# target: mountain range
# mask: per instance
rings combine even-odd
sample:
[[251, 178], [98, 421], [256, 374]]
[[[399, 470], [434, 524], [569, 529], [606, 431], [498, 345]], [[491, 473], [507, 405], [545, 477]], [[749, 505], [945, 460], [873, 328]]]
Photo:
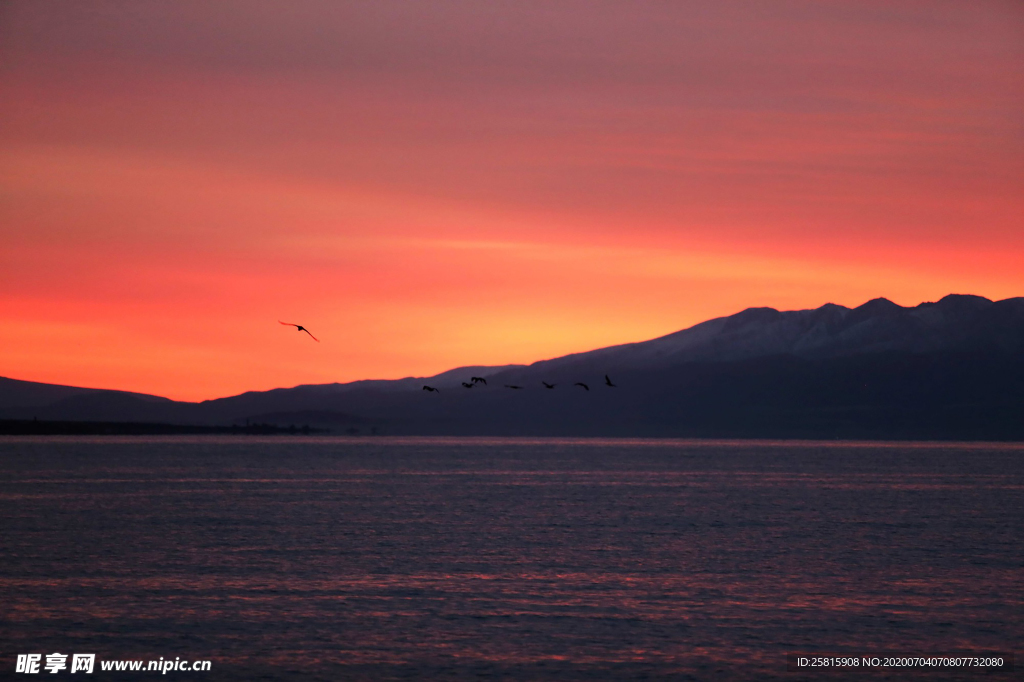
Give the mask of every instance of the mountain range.
[[[416, 435], [502, 435], [957, 439], [1024, 440], [1024, 297], [994, 302], [979, 296], [951, 295], [936, 302], [906, 308], [880, 297], [853, 309], [831, 303], [812, 310], [784, 311], [755, 307], [652, 340], [598, 349], [525, 365], [460, 367], [432, 377], [299, 386], [192, 403], [128, 392], [50, 385], [0, 378], [0, 419], [23, 419], [213, 425], [258, 423], [328, 428], [337, 433]], [[486, 377], [487, 383], [463, 389], [472, 376]], [[436, 394], [422, 391], [424, 383], [441, 389]], [[607, 374], [616, 387], [604, 385]]]

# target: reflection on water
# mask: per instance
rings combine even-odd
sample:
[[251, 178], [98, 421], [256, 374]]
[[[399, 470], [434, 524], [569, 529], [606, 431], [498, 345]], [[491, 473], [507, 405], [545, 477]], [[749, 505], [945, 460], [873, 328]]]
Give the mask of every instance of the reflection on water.
[[203, 679], [461, 679], [478, 675], [520, 679], [669, 678], [795, 678], [786, 672], [785, 652], [795, 650], [1013, 650], [1024, 634], [1024, 447], [1010, 445], [871, 444], [473, 439], [81, 439], [2, 439], [0, 465], [0, 639], [8, 672], [16, 652], [96, 652], [100, 658], [209, 658], [215, 671]]

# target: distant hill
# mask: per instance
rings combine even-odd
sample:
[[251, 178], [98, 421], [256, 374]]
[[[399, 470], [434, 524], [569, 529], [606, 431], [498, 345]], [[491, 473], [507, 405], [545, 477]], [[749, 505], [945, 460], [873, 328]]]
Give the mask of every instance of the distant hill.
[[169, 403], [169, 399], [151, 395], [129, 392], [56, 385], [24, 381], [0, 377], [0, 411], [12, 408], [28, 408], [48, 406], [58, 402], [84, 396], [97, 396], [102, 395], [111, 397], [118, 396], [135, 399], [145, 402], [158, 402]]
[[[307, 386], [251, 393], [199, 403], [183, 403], [137, 394], [0, 380], [0, 417], [66, 420], [131, 421], [230, 425], [251, 422], [320, 426], [342, 433], [421, 434], [973, 439], [1024, 439], [1024, 297], [994, 302], [978, 296], [950, 295], [937, 302], [906, 308], [880, 298], [853, 309], [831, 304], [812, 310], [782, 312], [769, 308], [753, 308], [649, 341], [604, 348], [520, 366], [458, 368], [434, 377]], [[471, 376], [486, 376], [488, 383], [467, 390], [460, 385]], [[421, 391], [424, 382], [441, 389], [440, 394]], [[610, 375], [617, 387], [604, 386], [604, 375]], [[522, 386], [522, 391], [503, 388], [506, 383]], [[572, 385], [584, 381], [590, 390]], [[541, 382], [557, 384], [548, 390]]]

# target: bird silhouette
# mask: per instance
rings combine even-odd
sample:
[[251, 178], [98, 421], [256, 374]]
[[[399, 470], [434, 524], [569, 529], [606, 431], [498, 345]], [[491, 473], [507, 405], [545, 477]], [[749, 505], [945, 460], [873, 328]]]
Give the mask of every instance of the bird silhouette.
[[470, 381], [474, 384], [478, 383], [482, 383], [487, 386], [487, 382], [485, 378], [479, 377], [472, 377]]
[[548, 389], [552, 389], [558, 384], [550, 384], [546, 382], [542, 381], [541, 383]]
[[605, 385], [609, 387], [616, 387], [616, 385], [612, 382], [607, 374], [605, 376]]
[[523, 388], [522, 386], [514, 385], [507, 385], [506, 383], [505, 387], [510, 389], [514, 389], [518, 390]]
[[297, 331], [306, 332], [314, 341], [319, 342], [319, 340], [314, 336], [304, 327], [300, 325], [292, 323], [286, 323], [279, 320], [279, 323], [286, 326], [293, 326], [297, 328]]
[[589, 386], [586, 384], [581, 382], [577, 382], [573, 385], [582, 387], [587, 391], [589, 391]]
[[473, 383], [461, 382], [461, 384], [463, 387], [468, 389], [473, 387], [474, 385]]
[[434, 392], [438, 392], [439, 394], [439, 389], [426, 385], [425, 384], [422, 388], [423, 391]]

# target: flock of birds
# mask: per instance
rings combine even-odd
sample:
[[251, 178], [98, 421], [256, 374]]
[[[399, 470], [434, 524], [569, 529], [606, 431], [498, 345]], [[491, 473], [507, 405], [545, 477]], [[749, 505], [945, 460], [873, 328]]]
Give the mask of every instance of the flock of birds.
[[[487, 385], [486, 378], [475, 376], [468, 382], [461, 382], [462, 387], [470, 389], [479, 384]], [[304, 332], [310, 336], [313, 340], [319, 343], [319, 340], [307, 329], [301, 325], [293, 323], [287, 323], [279, 320], [279, 323], [286, 326], [293, 326], [300, 332]], [[425, 384], [422, 388], [423, 391], [439, 393], [439, 389]], [[614, 388], [616, 387], [607, 374], [604, 376], [605, 382], [605, 386]], [[516, 390], [520, 390], [524, 388], [523, 386], [511, 384], [504, 384], [505, 388]], [[589, 385], [583, 382], [574, 382], [574, 386], [582, 387], [586, 391], [590, 391]], [[540, 381], [546, 389], [554, 389], [557, 384]]]
[[[479, 384], [487, 385], [487, 380], [482, 377], [471, 377], [470, 382], [461, 382], [462, 387], [470, 389]], [[617, 385], [613, 383], [607, 373], [604, 377], [605, 381], [604, 386], [615, 388]], [[426, 391], [439, 393], [440, 389], [428, 385], [424, 385], [421, 390]], [[590, 386], [583, 382], [576, 382], [572, 385], [582, 387], [585, 391], [590, 391]], [[513, 384], [504, 384], [505, 388], [516, 390], [520, 390], [525, 387]], [[554, 389], [558, 384], [541, 381], [542, 385], [547, 389]]]

